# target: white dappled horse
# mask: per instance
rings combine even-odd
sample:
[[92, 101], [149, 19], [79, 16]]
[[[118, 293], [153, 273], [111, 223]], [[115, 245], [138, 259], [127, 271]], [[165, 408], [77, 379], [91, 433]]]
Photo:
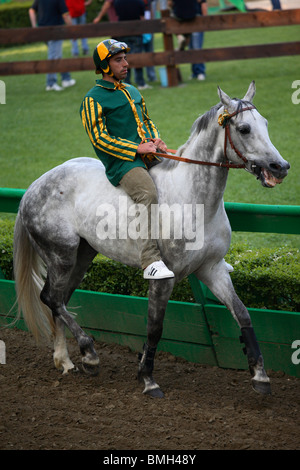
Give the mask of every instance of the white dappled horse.
[[[147, 338], [140, 358], [138, 375], [145, 383], [144, 393], [159, 397], [164, 395], [152, 376], [155, 352], [162, 333], [165, 310], [175, 282], [179, 281], [193, 272], [231, 312], [241, 330], [241, 336], [245, 346], [254, 389], [262, 393], [270, 393], [270, 385], [248, 311], [235, 292], [224, 258], [230, 245], [231, 229], [224, 207], [223, 198], [229, 166], [242, 166], [266, 187], [273, 187], [287, 175], [289, 165], [281, 156], [269, 139], [266, 121], [252, 104], [256, 86], [252, 82], [243, 100], [232, 99], [219, 89], [220, 102], [195, 121], [189, 139], [177, 152], [180, 158], [195, 160], [200, 164], [165, 159], [149, 171], [157, 187], [159, 203], [172, 207], [175, 203], [181, 210], [185, 227], [194, 227], [203, 234], [199, 243], [193, 246], [185, 230], [181, 227], [181, 237], [161, 237], [158, 241], [163, 260], [175, 274], [175, 279], [149, 280], [149, 292]], [[129, 220], [125, 214], [119, 214], [118, 229], [111, 227], [115, 234], [107, 233], [107, 238], [99, 236], [99, 205], [115, 208], [118, 215], [120, 199], [127, 201], [129, 206], [133, 204], [120, 187], [113, 187], [107, 179], [102, 163], [94, 158], [80, 158], [70, 160], [44, 174], [29, 187], [21, 202], [15, 226], [14, 253], [14, 265], [18, 304], [28, 326], [35, 336], [45, 334], [54, 338], [54, 364], [65, 373], [75, 367], [68, 354], [64, 331], [66, 325], [77, 340], [82, 356], [83, 369], [89, 373], [98, 373], [99, 361], [92, 339], [81, 329], [67, 309], [67, 305], [73, 292], [78, 286], [92, 260], [98, 252], [113, 259], [132, 266], [140, 266], [138, 242], [134, 237], [117, 236], [127, 232]], [[184, 207], [195, 206], [203, 208], [202, 216], [195, 221], [197, 211], [184, 212]], [[172, 235], [179, 221], [174, 220]]]

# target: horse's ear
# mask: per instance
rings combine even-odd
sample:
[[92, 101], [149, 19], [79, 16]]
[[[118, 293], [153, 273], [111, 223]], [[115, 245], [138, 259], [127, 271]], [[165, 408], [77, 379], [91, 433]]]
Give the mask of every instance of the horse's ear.
[[252, 102], [253, 99], [255, 95], [256, 91], [255, 81], [253, 80], [250, 84], [247, 92], [243, 100], [246, 101]]
[[225, 91], [224, 93], [218, 85], [218, 92], [220, 99], [222, 103], [222, 104], [228, 107], [231, 101], [230, 97], [225, 93]]

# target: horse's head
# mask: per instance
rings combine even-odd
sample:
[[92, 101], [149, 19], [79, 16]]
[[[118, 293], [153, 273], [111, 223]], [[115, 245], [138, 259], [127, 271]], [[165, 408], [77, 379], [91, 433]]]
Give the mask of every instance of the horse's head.
[[225, 138], [230, 142], [225, 142], [225, 153], [228, 159], [235, 163], [242, 163], [241, 159], [244, 161], [245, 169], [255, 175], [265, 187], [273, 187], [277, 184], [281, 183], [283, 179], [287, 174], [290, 167], [289, 163], [283, 159], [270, 140], [267, 127], [267, 120], [259, 114], [252, 102], [256, 91], [254, 81], [252, 81], [245, 96], [242, 100], [232, 99], [218, 87], [219, 96], [223, 107], [220, 107], [219, 124], [225, 127]]

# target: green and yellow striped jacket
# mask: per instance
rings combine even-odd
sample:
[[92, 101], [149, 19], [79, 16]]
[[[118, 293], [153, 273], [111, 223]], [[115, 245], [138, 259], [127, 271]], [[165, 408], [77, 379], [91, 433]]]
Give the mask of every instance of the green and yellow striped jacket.
[[106, 170], [106, 174], [109, 180], [114, 186], [118, 185], [124, 174], [136, 166], [146, 167], [139, 154], [136, 153], [138, 146], [143, 139], [159, 137], [159, 132], [149, 117], [144, 99], [136, 88], [130, 85], [121, 83], [113, 83], [102, 79], [96, 81], [96, 85], [88, 92], [84, 98], [80, 108], [80, 113], [83, 125], [89, 137], [95, 151], [97, 155], [104, 165]]

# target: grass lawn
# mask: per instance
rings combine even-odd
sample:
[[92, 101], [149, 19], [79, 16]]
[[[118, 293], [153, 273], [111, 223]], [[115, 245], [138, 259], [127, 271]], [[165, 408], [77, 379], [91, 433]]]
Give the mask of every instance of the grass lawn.
[[[207, 63], [207, 78], [205, 82], [190, 80], [190, 65], [180, 65], [184, 83], [179, 87], [163, 89], [158, 81], [153, 84], [153, 89], [143, 91], [151, 117], [160, 129], [161, 135], [171, 149], [184, 143], [190, 135], [190, 129], [195, 119], [219, 101], [217, 91], [217, 84], [230, 96], [243, 97], [252, 78], [256, 81], [257, 93], [254, 102], [261, 114], [268, 119], [271, 140], [285, 159], [291, 163], [290, 174], [284, 182], [271, 190], [264, 188], [249, 174], [241, 170], [230, 170], [224, 201], [269, 204], [300, 204], [299, 172], [300, 152], [299, 148], [300, 106], [292, 103], [292, 82], [299, 79], [300, 61], [299, 56]], [[94, 84], [96, 76], [92, 71], [71, 73], [77, 82], [76, 86], [59, 93], [45, 91], [45, 75], [8, 76], [3, 78], [6, 85], [6, 105], [0, 106], [1, 143], [0, 152], [0, 187], [27, 188], [29, 184], [44, 172], [70, 158], [82, 156], [95, 157], [94, 152], [82, 126], [79, 115], [79, 106], [85, 94]], [[300, 26], [205, 33], [205, 48], [239, 45], [271, 43], [299, 40]], [[46, 44], [39, 43], [0, 50], [0, 61], [12, 61], [48, 58]], [[234, 240], [246, 239], [255, 244], [282, 244], [297, 245], [298, 237], [289, 236], [234, 234]], [[155, 35], [155, 51], [162, 50], [162, 35]], [[64, 41], [64, 57], [70, 57], [70, 41]], [[88, 41], [92, 50], [99, 40], [93, 38]]]

